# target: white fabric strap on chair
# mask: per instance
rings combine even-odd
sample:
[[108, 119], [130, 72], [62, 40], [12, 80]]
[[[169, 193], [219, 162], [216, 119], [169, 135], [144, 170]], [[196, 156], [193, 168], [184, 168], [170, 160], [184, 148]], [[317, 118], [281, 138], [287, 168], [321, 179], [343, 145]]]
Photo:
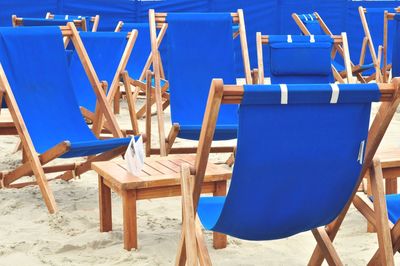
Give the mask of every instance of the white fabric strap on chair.
[[304, 14], [302, 15], [306, 22], [307, 20], [308, 22], [308, 19], [306, 15]]
[[310, 14], [308, 14], [312, 22], [313, 20], [314, 22], [314, 19], [312, 15]]
[[339, 88], [337, 84], [335, 83], [331, 84], [330, 85], [332, 89], [332, 94], [330, 102], [332, 104], [336, 104], [338, 102], [339, 94]]
[[69, 16], [70, 15], [65, 15], [65, 20], [68, 20]]
[[292, 43], [293, 42], [292, 37], [291, 35], [287, 35], [287, 41], [288, 43]]
[[281, 104], [288, 104], [288, 89], [286, 84], [280, 84], [279, 87], [280, 85], [281, 95]]
[[310, 35], [310, 43], [315, 43], [315, 39], [314, 35]]

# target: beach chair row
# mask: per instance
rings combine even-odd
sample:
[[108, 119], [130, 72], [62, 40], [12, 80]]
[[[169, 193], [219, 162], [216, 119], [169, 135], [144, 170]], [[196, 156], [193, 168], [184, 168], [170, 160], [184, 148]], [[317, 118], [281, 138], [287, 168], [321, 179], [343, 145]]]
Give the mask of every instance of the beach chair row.
[[[332, 244], [353, 198], [359, 202], [355, 194], [365, 174], [369, 171], [374, 194], [373, 209], [363, 208], [376, 227], [380, 247], [373, 259], [387, 265], [393, 264], [393, 252], [397, 251], [396, 225], [389, 232], [386, 202], [382, 187], [382, 177], [379, 161], [372, 160], [400, 101], [398, 79], [386, 84], [353, 84], [353, 75], [360, 77], [349, 59], [346, 35], [272, 36], [257, 34], [258, 69], [251, 71], [249, 62], [243, 12], [219, 14], [201, 14], [157, 13], [149, 10], [149, 24], [144, 26], [142, 31], [149, 30], [151, 49], [140, 59], [146, 67], [134, 66], [138, 71], [127, 71], [134, 45], [141, 31], [89, 34], [79, 33], [72, 21], [61, 27], [30, 27], [2, 29], [0, 82], [1, 96], [11, 113], [16, 130], [21, 139], [27, 159], [22, 166], [1, 176], [2, 186], [8, 187], [20, 177], [34, 174], [50, 213], [57, 210], [54, 198], [48, 185], [45, 172], [63, 172], [58, 178], [68, 180], [89, 170], [92, 161], [109, 160], [122, 154], [130, 140], [125, 134], [138, 135], [135, 101], [138, 93], [146, 93], [146, 153], [164, 156], [170, 153], [197, 153], [192, 167], [181, 165], [181, 189], [184, 204], [182, 237], [177, 258], [178, 264], [211, 264], [199, 225], [201, 221], [205, 228], [247, 240], [268, 240], [287, 237], [305, 231], [311, 230], [318, 244], [310, 260], [310, 264], [321, 264], [325, 258], [329, 264], [341, 265], [341, 261]], [[205, 175], [210, 151], [235, 152], [235, 162], [228, 196], [199, 197]], [[115, 98], [121, 81], [124, 85], [132, 123], [132, 133], [121, 130], [112, 111], [111, 103]], [[239, 37], [246, 85], [237, 85], [234, 42]], [[151, 136], [151, 105], [156, 104], [160, 148], [154, 149], [149, 145]], [[71, 165], [43, 166], [57, 157], [68, 158], [88, 156], [86, 162]], [[197, 148], [174, 148], [172, 144], [177, 137], [200, 141]], [[159, 47], [166, 32], [169, 58], [165, 75]], [[171, 132], [165, 137], [163, 110], [170, 104], [172, 125]], [[263, 54], [268, 54], [270, 61], [271, 85], [265, 85]], [[212, 145], [213, 140], [236, 139], [236, 147], [217, 147]], [[370, 127], [369, 122], [372, 102], [383, 102]], [[343, 54], [345, 70], [335, 67], [333, 62], [335, 53]], [[120, 57], [104, 59], [110, 50]], [[111, 39], [101, 50], [97, 44]], [[82, 115], [93, 123], [90, 130]], [[114, 138], [106, 138], [100, 133], [110, 133]], [[305, 64], [311, 58], [319, 58], [310, 64]], [[104, 61], [109, 68], [103, 70]], [[45, 132], [46, 127], [54, 130]]]

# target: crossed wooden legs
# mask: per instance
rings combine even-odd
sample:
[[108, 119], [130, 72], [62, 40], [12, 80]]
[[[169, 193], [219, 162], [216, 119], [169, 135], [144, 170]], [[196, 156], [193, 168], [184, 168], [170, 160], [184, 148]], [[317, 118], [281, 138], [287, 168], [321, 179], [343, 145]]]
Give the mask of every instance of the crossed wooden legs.
[[370, 178], [373, 200], [373, 205], [367, 200], [365, 200], [358, 195], [356, 195], [353, 201], [354, 206], [363, 214], [376, 230], [378, 238], [379, 248], [369, 263], [369, 265], [394, 265], [393, 254], [400, 248], [395, 244], [398, 242], [400, 234], [399, 233], [400, 226], [393, 226], [388, 219], [387, 209], [384, 190], [382, 168], [379, 160], [374, 160], [374, 165], [370, 172]]
[[185, 265], [185, 261], [189, 266], [199, 265], [212, 265], [211, 260], [206, 246], [201, 227], [200, 222], [197, 216], [193, 202], [193, 190], [194, 182], [190, 175], [189, 165], [185, 164], [181, 168], [181, 181], [183, 221], [182, 228], [181, 239], [176, 259], [176, 265]]

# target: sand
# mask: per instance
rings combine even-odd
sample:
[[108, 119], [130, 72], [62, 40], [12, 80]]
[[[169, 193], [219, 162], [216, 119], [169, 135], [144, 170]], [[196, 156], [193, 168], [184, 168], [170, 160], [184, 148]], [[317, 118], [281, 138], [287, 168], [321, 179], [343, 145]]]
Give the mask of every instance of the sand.
[[[99, 233], [99, 222], [97, 176], [94, 172], [89, 172], [70, 182], [58, 181], [49, 182], [60, 210], [56, 215], [49, 215], [37, 187], [33, 186], [20, 189], [0, 189], [0, 266], [17, 265], [146, 265], [170, 265], [174, 263], [181, 227], [181, 206], [179, 197], [139, 201], [138, 206], [138, 227], [139, 249], [129, 252], [123, 249], [122, 230], [122, 214], [120, 198], [113, 194], [113, 231], [108, 233]], [[310, 231], [282, 240], [258, 242], [244, 241], [229, 237], [227, 249], [215, 250], [211, 247], [211, 233], [205, 232], [206, 238], [212, 260], [215, 265], [306, 265], [315, 245], [315, 241]], [[366, 233], [366, 221], [355, 208], [352, 206], [335, 241], [335, 246], [343, 262], [348, 265], [365, 265], [377, 248], [377, 234]], [[20, 163], [21, 153], [12, 153], [17, 138], [13, 136], [0, 136], [0, 170], [9, 169]], [[400, 124], [397, 118], [392, 124], [382, 146], [387, 147], [399, 146]], [[122, 111], [118, 118], [123, 128], [128, 125], [128, 120], [126, 104], [122, 102]], [[224, 161], [228, 155], [213, 155], [212, 161]], [[170, 127], [168, 114], [166, 118], [166, 130]], [[400, 265], [400, 255], [395, 255], [395, 260]], [[144, 121], [140, 120], [140, 127], [144, 131]], [[184, 145], [188, 143], [180, 140], [178, 145]], [[156, 145], [156, 134], [152, 138]], [[153, 116], [153, 123], [157, 120]]]

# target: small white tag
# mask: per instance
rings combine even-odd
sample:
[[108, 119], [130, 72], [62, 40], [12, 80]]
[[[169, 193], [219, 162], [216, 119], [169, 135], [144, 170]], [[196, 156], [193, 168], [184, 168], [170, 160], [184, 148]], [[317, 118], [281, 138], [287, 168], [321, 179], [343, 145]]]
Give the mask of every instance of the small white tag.
[[65, 15], [65, 20], [68, 20], [69, 16], [70, 15]]
[[127, 166], [128, 171], [133, 174], [137, 176], [139, 176], [143, 167], [144, 163], [144, 152], [142, 136], [141, 135], [137, 141], [136, 142], [134, 137], [133, 136], [131, 140], [125, 153], [125, 159]]
[[335, 83], [331, 84], [330, 85], [332, 89], [332, 94], [330, 102], [332, 104], [336, 104], [338, 102], [339, 94], [339, 88], [337, 84]]
[[292, 43], [293, 41], [292, 40], [292, 36], [291, 35], [287, 35], [287, 41], [288, 43]]
[[359, 154], [358, 152], [358, 157], [357, 161], [362, 165], [363, 164], [364, 148], [365, 144], [365, 140], [364, 140], [360, 143]]
[[288, 104], [288, 89], [286, 84], [280, 84], [279, 87], [280, 85], [281, 93], [281, 104]]
[[315, 39], [314, 35], [310, 35], [310, 43], [315, 43]]

